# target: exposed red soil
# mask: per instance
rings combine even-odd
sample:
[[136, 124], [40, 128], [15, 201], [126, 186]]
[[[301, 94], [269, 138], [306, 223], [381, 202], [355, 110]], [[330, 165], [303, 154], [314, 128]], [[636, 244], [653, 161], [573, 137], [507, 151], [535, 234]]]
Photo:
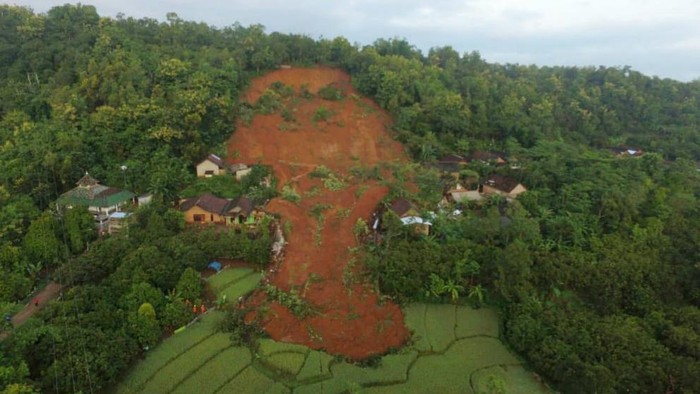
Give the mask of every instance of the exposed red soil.
[[[350, 77], [340, 70], [327, 68], [277, 70], [253, 81], [245, 97], [252, 102], [274, 82], [279, 81], [298, 90], [305, 83], [313, 93], [331, 82], [345, 90], [346, 98], [338, 101], [327, 101], [319, 98], [287, 100], [288, 109], [293, 107], [296, 119], [293, 130], [282, 131], [283, 120], [279, 114], [255, 116], [250, 126], [239, 124], [229, 143], [230, 161], [260, 163], [271, 165], [280, 185], [291, 184], [303, 196], [299, 205], [279, 198], [272, 200], [265, 209], [281, 215], [283, 226], [285, 221], [291, 222], [291, 233], [288, 237], [284, 260], [270, 272], [267, 278], [274, 286], [284, 290], [295, 288], [312, 307], [314, 313], [301, 320], [280, 304], [271, 302], [267, 313], [258, 315], [265, 329], [274, 340], [299, 343], [353, 359], [362, 359], [401, 346], [409, 336], [400, 307], [389, 301], [384, 301], [370, 286], [359, 282], [356, 265], [348, 267], [353, 258], [348, 248], [357, 245], [352, 229], [359, 217], [368, 221], [374, 209], [387, 192], [387, 188], [372, 182], [363, 184], [350, 176], [349, 168], [360, 165], [370, 167], [385, 162], [407, 160], [403, 147], [386, 132], [390, 120], [378, 106], [369, 100], [359, 97], [350, 84]], [[318, 165], [324, 165], [346, 181], [347, 187], [339, 191], [331, 191], [323, 187], [323, 181], [306, 175]], [[319, 203], [333, 206], [324, 212], [325, 220], [321, 231], [317, 232], [318, 222], [310, 210]], [[335, 114], [327, 121], [312, 122], [312, 116], [321, 105]], [[256, 293], [249, 299], [253, 306], [259, 306], [266, 298], [266, 294]], [[361, 186], [365, 192], [357, 192]]]

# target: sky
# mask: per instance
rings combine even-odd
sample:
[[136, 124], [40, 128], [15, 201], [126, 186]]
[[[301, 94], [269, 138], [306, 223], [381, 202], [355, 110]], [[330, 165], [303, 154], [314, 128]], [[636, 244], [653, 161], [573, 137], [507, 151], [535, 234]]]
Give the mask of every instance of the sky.
[[[101, 16], [115, 16], [119, 13], [137, 18], [146, 17], [164, 20], [167, 12], [175, 12], [183, 20], [202, 22], [223, 28], [239, 21], [242, 25], [263, 24], [268, 33], [275, 32], [306, 34], [312, 38], [344, 36], [352, 43], [369, 44], [379, 38], [404, 38], [426, 54], [431, 47], [451, 46], [460, 53], [477, 51], [489, 62], [545, 65], [606, 66], [617, 67], [628, 66], [645, 74], [685, 81], [700, 80], [700, 1], [696, 0], [404, 0], [198, 0], [100, 0], [91, 3]], [[28, 6], [40, 13], [70, 0], [8, 0], [10, 4]]]

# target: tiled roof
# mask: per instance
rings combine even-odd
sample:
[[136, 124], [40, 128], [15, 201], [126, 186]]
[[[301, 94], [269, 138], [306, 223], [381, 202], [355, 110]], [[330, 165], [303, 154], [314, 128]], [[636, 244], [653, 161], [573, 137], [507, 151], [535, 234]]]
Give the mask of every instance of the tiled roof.
[[207, 158], [206, 159], [201, 162], [203, 162], [207, 160], [210, 161], [216, 165], [220, 168], [226, 168], [227, 166], [223, 160], [223, 159], [218, 156], [214, 154], [209, 154]]
[[63, 205], [76, 206], [108, 207], [128, 201], [135, 196], [132, 192], [99, 184], [98, 181], [93, 178], [86, 173], [77, 183], [77, 187], [63, 194], [58, 198], [58, 202]]
[[507, 193], [510, 193], [519, 183], [518, 181], [512, 178], [500, 175], [492, 175], [488, 177], [487, 176], [485, 184]]
[[180, 211], [186, 211], [196, 206], [208, 212], [219, 214], [225, 214], [230, 203], [228, 199], [219, 198], [209, 193], [207, 193], [200, 196], [187, 199], [180, 204]]
[[94, 178], [89, 175], [87, 171], [86, 171], [85, 175], [79, 180], [76, 183], [78, 186], [85, 187], [93, 186], [98, 184], [99, 182]]
[[244, 196], [241, 196], [235, 200], [231, 203], [227, 209], [227, 213], [231, 214], [249, 216], [252, 211], [254, 207], [254, 202]]
[[246, 164], [242, 163], [231, 164], [230, 168], [232, 172], [236, 172], [238, 171], [247, 169], [248, 167]]
[[479, 151], [475, 151], [468, 157], [472, 160], [491, 161], [495, 161], [502, 160], [506, 156], [501, 152], [495, 152]]
[[401, 198], [396, 200], [391, 204], [390, 209], [394, 212], [400, 217], [404, 215], [411, 210], [412, 206], [411, 202], [405, 199]]
[[467, 159], [460, 155], [452, 154], [440, 158], [438, 161], [440, 163], [467, 163]]

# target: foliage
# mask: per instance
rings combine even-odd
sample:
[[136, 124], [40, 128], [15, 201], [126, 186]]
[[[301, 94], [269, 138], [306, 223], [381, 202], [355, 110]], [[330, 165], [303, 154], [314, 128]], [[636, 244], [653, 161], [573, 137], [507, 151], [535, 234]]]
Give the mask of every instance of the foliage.
[[299, 203], [301, 200], [301, 195], [297, 192], [293, 186], [289, 185], [284, 185], [281, 192], [281, 198], [288, 201], [295, 203]]
[[344, 96], [343, 90], [339, 87], [333, 84], [329, 84], [319, 89], [318, 94], [320, 97], [326, 100], [330, 100], [334, 101], [341, 100]]
[[199, 273], [189, 266], [183, 272], [179, 279], [175, 288], [182, 298], [186, 300], [196, 300], [201, 298], [202, 289], [201, 278]]
[[312, 120], [315, 122], [321, 121], [328, 122], [331, 117], [335, 115], [334, 111], [333, 111], [329, 109], [324, 106], [319, 106], [316, 110], [312, 116]]
[[268, 296], [268, 299], [275, 301], [279, 303], [291, 311], [295, 315], [300, 318], [308, 316], [312, 311], [311, 307], [300, 295], [297, 289], [293, 288], [289, 291], [284, 291], [270, 284], [263, 285], [263, 289]]
[[[30, 373], [12, 389], [32, 387], [51, 392], [97, 391], [109, 386], [155, 337], [156, 329], [135, 311], [144, 301], [153, 304], [159, 328], [172, 328], [183, 320], [178, 297], [166, 300], [186, 268], [201, 269], [215, 257], [244, 258], [262, 266], [269, 260], [270, 234], [263, 230], [254, 236], [187, 231], [181, 214], [169, 209], [181, 196], [207, 189], [236, 197], [240, 192], [263, 200], [274, 196], [276, 187], [261, 187], [264, 167], [235, 185], [201, 184], [183, 192], [193, 181], [191, 165], [227, 139], [236, 120], [251, 122], [255, 111], [267, 113], [285, 110], [285, 100], [293, 100], [291, 88], [273, 83], [253, 108], [237, 100], [250, 75], [280, 64], [331, 64], [349, 71], [356, 88], [391, 113], [395, 135], [414, 158], [428, 165], [446, 154], [469, 155], [479, 150], [504, 151], [512, 167], [470, 162], [462, 172], [473, 178], [499, 173], [522, 181], [529, 191], [510, 204], [494, 199], [478, 207], [458, 205], [437, 213], [430, 237], [418, 236], [389, 214], [382, 217], [385, 231], [363, 250], [367, 272], [386, 293], [400, 300], [424, 298], [435, 274], [435, 289], [443, 299], [458, 296], [501, 305], [505, 320], [504, 338], [544, 377], [562, 391], [599, 392], [699, 391], [700, 360], [696, 344], [700, 329], [697, 322], [700, 243], [700, 181], [695, 163], [700, 159], [700, 85], [646, 76], [628, 67], [546, 67], [486, 63], [477, 52], [460, 54], [450, 47], [432, 48], [426, 56], [403, 39], [382, 39], [361, 48], [342, 38], [315, 40], [303, 35], [266, 33], [263, 26], [236, 24], [220, 29], [169, 15], [167, 24], [148, 19], [100, 17], [93, 6], [63, 4], [41, 15], [22, 7], [3, 5], [0, 33], [0, 191], [0, 301], [21, 299], [47, 268], [67, 286], [63, 299], [48, 306], [38, 320], [16, 330], [2, 345], [8, 356], [0, 365], [26, 365]], [[106, 185], [155, 194], [153, 206], [137, 209], [128, 235], [95, 240], [86, 211], [55, 212], [52, 203], [87, 171]], [[398, 165], [388, 186], [392, 196], [413, 195], [432, 211], [445, 184], [434, 172]], [[440, 386], [421, 387], [422, 378], [437, 371], [445, 376], [471, 362], [455, 356], [451, 365], [418, 360], [413, 389], [440, 392]], [[643, 157], [621, 157], [606, 149], [627, 146], [645, 151]], [[382, 179], [380, 168], [350, 170], [359, 180]], [[320, 106], [313, 115], [314, 121], [329, 121], [334, 111]], [[289, 184], [282, 189], [282, 197], [298, 203], [302, 197]], [[338, 87], [328, 87], [318, 95], [337, 99]], [[297, 95], [306, 98], [314, 96], [303, 84]], [[338, 176], [325, 187], [340, 188]], [[257, 372], [244, 372], [264, 384]]]

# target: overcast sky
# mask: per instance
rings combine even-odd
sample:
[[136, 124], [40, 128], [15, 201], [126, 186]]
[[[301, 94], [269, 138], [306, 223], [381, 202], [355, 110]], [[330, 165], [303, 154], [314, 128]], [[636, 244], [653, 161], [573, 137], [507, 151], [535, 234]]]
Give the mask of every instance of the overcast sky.
[[[114, 16], [120, 12], [133, 17], [148, 17], [164, 20], [167, 12], [176, 12], [181, 19], [199, 21], [221, 27], [238, 22], [244, 25], [259, 23], [264, 25], [268, 33], [275, 31], [306, 34], [314, 38], [343, 36], [353, 43], [368, 44], [379, 38], [403, 37], [426, 53], [430, 47], [450, 45], [459, 52], [479, 51], [486, 60], [492, 62], [546, 65], [611, 66], [629, 66], [646, 74], [688, 81], [700, 78], [700, 1], [696, 0], [401, 0], [346, 0], [342, 1], [300, 0], [101, 0], [93, 2], [101, 16]], [[37, 12], [44, 12], [67, 1], [35, 0], [8, 0], [12, 4], [29, 6]]]

